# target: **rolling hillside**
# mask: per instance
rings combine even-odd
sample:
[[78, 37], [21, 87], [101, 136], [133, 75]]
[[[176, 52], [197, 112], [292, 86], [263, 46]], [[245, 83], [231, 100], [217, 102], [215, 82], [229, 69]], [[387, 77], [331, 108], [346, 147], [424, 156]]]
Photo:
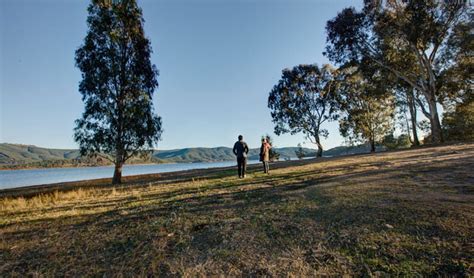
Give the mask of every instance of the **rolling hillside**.
[[31, 145], [12, 144], [4, 143], [0, 143], [0, 164], [24, 164], [44, 161], [57, 160], [62, 160], [75, 159], [80, 157], [79, 151], [71, 149], [53, 149], [43, 148]]
[[161, 161], [170, 162], [188, 162], [219, 161], [223, 161], [230, 160], [234, 159], [234, 155], [231, 148], [223, 147], [219, 147], [215, 148], [189, 148], [169, 150], [159, 150], [154, 153], [153, 156]]
[[[161, 161], [170, 162], [199, 162], [222, 161], [234, 160], [235, 158], [231, 148], [225, 147], [217, 147], [215, 148], [190, 148], [171, 150], [156, 151], [153, 156]], [[298, 149], [295, 147], [286, 147], [282, 148], [274, 148], [280, 155], [280, 159], [283, 160], [296, 157], [295, 152]], [[254, 148], [249, 150], [249, 160], [259, 160], [259, 148]], [[305, 148], [306, 153], [311, 154], [315, 154], [314, 150], [307, 148]]]

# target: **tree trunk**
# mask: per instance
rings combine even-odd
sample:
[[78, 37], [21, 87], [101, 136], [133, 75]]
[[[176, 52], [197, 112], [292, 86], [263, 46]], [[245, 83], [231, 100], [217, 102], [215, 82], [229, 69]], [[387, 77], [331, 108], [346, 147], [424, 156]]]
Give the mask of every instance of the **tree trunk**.
[[316, 135], [315, 137], [315, 141], [318, 148], [317, 155], [317, 157], [322, 157], [323, 150], [323, 146], [321, 145], [319, 135]]
[[119, 164], [115, 164], [115, 168], [113, 177], [112, 184], [121, 184], [122, 172], [122, 168], [123, 164], [121, 163]]
[[409, 90], [408, 93], [407, 97], [410, 115], [412, 127], [413, 139], [413, 145], [415, 146], [419, 146], [420, 144], [417, 133], [417, 116], [416, 105], [415, 103], [413, 91]]
[[430, 111], [430, 115], [431, 135], [431, 142], [435, 144], [444, 142], [442, 134], [442, 131], [440, 122], [437, 110], [435, 98], [434, 94], [430, 94], [430, 96], [426, 98], [429, 106]]
[[413, 145], [415, 146], [419, 146], [420, 144], [419, 139], [417, 133], [417, 126], [416, 111], [414, 111], [414, 113], [412, 117], [411, 118], [412, 125], [413, 141]]
[[375, 142], [374, 138], [372, 138], [370, 139], [371, 151], [369, 152], [374, 153], [375, 151]]
[[117, 148], [115, 160], [115, 167], [114, 174], [112, 182], [112, 184], [121, 184], [122, 172], [122, 167], [124, 163], [123, 158], [123, 153], [122, 149], [118, 143], [117, 144]]

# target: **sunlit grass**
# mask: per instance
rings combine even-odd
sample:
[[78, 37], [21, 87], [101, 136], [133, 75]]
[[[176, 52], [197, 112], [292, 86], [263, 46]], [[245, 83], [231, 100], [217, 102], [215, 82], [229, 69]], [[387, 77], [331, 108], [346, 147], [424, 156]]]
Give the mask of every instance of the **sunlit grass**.
[[299, 276], [332, 275], [459, 275], [472, 275], [472, 242], [474, 226], [473, 168], [474, 162], [474, 145], [468, 144], [324, 160], [318, 163], [291, 163], [266, 175], [253, 168], [247, 179], [237, 179], [233, 171], [214, 172], [175, 182], [151, 178], [147, 182], [129, 183], [122, 186], [80, 186], [69, 191], [54, 190], [26, 196], [4, 197], [0, 199], [0, 273], [9, 275], [78, 276], [128, 275], [139, 276]]

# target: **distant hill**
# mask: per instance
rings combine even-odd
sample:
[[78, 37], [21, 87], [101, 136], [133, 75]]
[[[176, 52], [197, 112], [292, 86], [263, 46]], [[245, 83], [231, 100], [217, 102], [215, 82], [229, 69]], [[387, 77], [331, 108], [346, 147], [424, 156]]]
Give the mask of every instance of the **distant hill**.
[[153, 157], [165, 162], [200, 162], [219, 161], [223, 161], [230, 160], [234, 159], [234, 155], [231, 148], [223, 147], [217, 147], [215, 148], [189, 148], [170, 150], [159, 150], [154, 152]]
[[[27, 145], [0, 143], [0, 167], [5, 168], [34, 167], [57, 167], [80, 166], [103, 165], [108, 162], [96, 158], [95, 160], [81, 157], [79, 151], [74, 149], [53, 149], [43, 148], [31, 145]], [[140, 158], [136, 158], [130, 163], [180, 163], [201, 162], [224, 161], [234, 160], [235, 158], [231, 148], [227, 147], [217, 147], [215, 148], [189, 148], [169, 150], [159, 150], [154, 152], [151, 159], [145, 161]], [[351, 147], [342, 146], [330, 149], [324, 152], [324, 156], [334, 156], [361, 153], [366, 153], [370, 150], [368, 146], [363, 145]], [[280, 159], [284, 160], [296, 157], [295, 151], [297, 147], [274, 148], [280, 155]], [[249, 159], [254, 160], [258, 160], [259, 148], [250, 149], [249, 155]], [[316, 152], [314, 149], [304, 148], [308, 156], [315, 156]]]
[[53, 149], [43, 148], [31, 145], [10, 144], [6, 143], [0, 143], [0, 164], [22, 164], [38, 162], [49, 160], [63, 160], [76, 159], [80, 157], [80, 154], [78, 150], [70, 149]]
[[[152, 155], [156, 158], [162, 161], [169, 162], [199, 162], [222, 161], [234, 160], [235, 158], [231, 148], [227, 147], [218, 147], [214, 148], [188, 148], [182, 149], [157, 151]], [[274, 148], [280, 155], [280, 159], [282, 160], [294, 158], [296, 157], [295, 151], [297, 150], [297, 147], [285, 147], [281, 148]], [[259, 148], [255, 148], [249, 150], [249, 160], [259, 160]], [[307, 148], [303, 149], [309, 154], [315, 154], [315, 150]]]
[[[332, 148], [326, 151], [324, 151], [323, 156], [329, 156], [333, 157], [334, 156], [349, 155], [354, 154], [369, 153], [370, 151], [370, 145], [366, 144], [362, 144], [364, 145], [352, 146], [340, 146]], [[381, 146], [376, 146], [376, 151], [382, 151], [386, 149], [385, 147]]]

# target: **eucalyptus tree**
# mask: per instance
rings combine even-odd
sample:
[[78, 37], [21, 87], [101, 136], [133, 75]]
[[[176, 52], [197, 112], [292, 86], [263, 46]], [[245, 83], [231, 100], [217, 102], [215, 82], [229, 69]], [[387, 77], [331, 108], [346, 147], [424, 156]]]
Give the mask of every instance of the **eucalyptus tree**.
[[[368, 82], [372, 82], [374, 87], [379, 87], [376, 91], [381, 92], [386, 95], [391, 94], [395, 97], [395, 104], [397, 108], [399, 123], [403, 130], [405, 127], [408, 134], [412, 133], [412, 136], [409, 136], [410, 142], [415, 146], [421, 145], [418, 138], [417, 125], [418, 121], [417, 116], [419, 107], [421, 107], [422, 112], [426, 114], [425, 102], [418, 92], [407, 83], [402, 80], [400, 80], [389, 71], [383, 68], [378, 67], [376, 63], [370, 59], [364, 57], [359, 64], [353, 62], [341, 67], [344, 69], [356, 68], [357, 73], [362, 75]], [[413, 70], [416, 66], [411, 59], [397, 61], [400, 67]], [[386, 53], [392, 53], [397, 50], [387, 48]], [[403, 53], [406, 57], [410, 55], [410, 53]], [[428, 119], [429, 115], [425, 114], [425, 115]], [[341, 77], [346, 75], [342, 74]], [[412, 124], [408, 123], [409, 120]]]
[[371, 148], [371, 152], [375, 152], [376, 143], [380, 143], [386, 135], [390, 133], [393, 129], [393, 121], [395, 109], [395, 96], [383, 89], [379, 80], [368, 80], [356, 67], [349, 67], [341, 70], [341, 75], [343, 79], [337, 89], [337, 97], [340, 115], [339, 120], [340, 132], [343, 137], [347, 138], [352, 142], [368, 142]]
[[328, 137], [328, 131], [322, 127], [322, 124], [328, 121], [336, 119], [337, 115], [335, 112], [336, 107], [336, 103], [333, 97], [333, 93], [337, 83], [336, 81], [337, 71], [329, 65], [324, 65], [320, 68], [315, 64], [309, 65], [300, 65], [296, 66], [292, 69], [283, 69], [281, 78], [271, 91], [268, 100], [268, 106], [271, 110], [271, 114], [275, 127], [275, 133], [278, 135], [285, 133], [296, 134], [301, 132], [306, 135], [309, 141], [317, 145], [318, 149], [317, 156], [321, 158], [323, 151], [323, 147], [321, 143], [320, 137]]
[[474, 94], [462, 94], [462, 100], [458, 103], [452, 107], [444, 113], [443, 122], [444, 131], [445, 131], [447, 139], [451, 140], [460, 141], [458, 140], [467, 141], [474, 141]]
[[122, 169], [123, 164], [131, 157], [151, 150], [160, 138], [162, 130], [161, 118], [155, 114], [153, 104], [153, 94], [158, 85], [157, 79], [158, 71], [149, 59], [152, 52], [150, 42], [144, 35], [142, 12], [135, 0], [108, 1], [104, 0], [92, 0], [88, 8], [88, 31], [83, 43], [77, 50], [75, 58], [77, 66], [82, 73], [82, 79], [79, 84], [79, 88], [85, 108], [81, 118], [76, 121], [74, 139], [79, 143], [81, 155], [99, 155], [111, 161], [115, 166], [113, 184], [121, 183]]
[[454, 28], [452, 33], [447, 42], [448, 47], [444, 48], [441, 57], [445, 63], [452, 63], [453, 65], [442, 72], [439, 77], [441, 81], [441, 95], [444, 100], [444, 104], [458, 103], [464, 100], [469, 99], [468, 95], [473, 94], [474, 82], [473, 74], [474, 72], [474, 59], [473, 55], [474, 51], [474, 11], [471, 9], [468, 15], [469, 20], [461, 22]]
[[[438, 143], [443, 141], [440, 122], [436, 105], [440, 97], [440, 75], [455, 64], [452, 60], [443, 59], [442, 51], [449, 47], [447, 42], [452, 35], [455, 27], [467, 21], [468, 1], [414, 0], [410, 1], [398, 0], [382, 1], [366, 0], [362, 11], [357, 11], [353, 8], [347, 8], [343, 10], [333, 19], [328, 22], [326, 27], [328, 35], [326, 53], [329, 59], [339, 64], [369, 59], [376, 63], [379, 67], [389, 71], [398, 78], [409, 84], [412, 88], [421, 93], [428, 106], [426, 113], [430, 121], [432, 138], [433, 142]], [[416, 65], [414, 70], [408, 70], [401, 60], [407, 61]]]
[[[397, 95], [398, 99], [397, 103], [400, 110], [403, 114], [408, 110], [409, 114], [410, 114], [409, 118], [405, 117], [407, 121], [407, 134], [412, 133], [412, 136], [409, 136], [411, 143], [415, 146], [419, 146], [420, 142], [418, 137], [417, 126], [418, 122], [417, 117], [418, 112], [417, 111], [417, 107], [416, 100], [420, 101], [416, 94], [412, 88], [408, 86], [402, 86], [397, 89], [398, 94]], [[408, 119], [412, 123], [408, 124]]]
[[453, 34], [448, 41], [449, 48], [445, 49], [443, 58], [447, 61], [455, 61], [457, 65], [443, 72], [443, 74], [439, 77], [443, 80], [441, 88], [442, 95], [445, 100], [443, 104], [444, 109], [443, 120], [443, 126], [445, 133], [449, 140], [468, 140], [472, 141], [474, 138], [474, 95], [473, 91], [474, 85], [474, 80], [473, 76], [474, 70], [474, 60], [473, 56], [474, 50], [474, 13], [471, 9], [470, 20], [462, 24], [460, 24], [454, 29]]

